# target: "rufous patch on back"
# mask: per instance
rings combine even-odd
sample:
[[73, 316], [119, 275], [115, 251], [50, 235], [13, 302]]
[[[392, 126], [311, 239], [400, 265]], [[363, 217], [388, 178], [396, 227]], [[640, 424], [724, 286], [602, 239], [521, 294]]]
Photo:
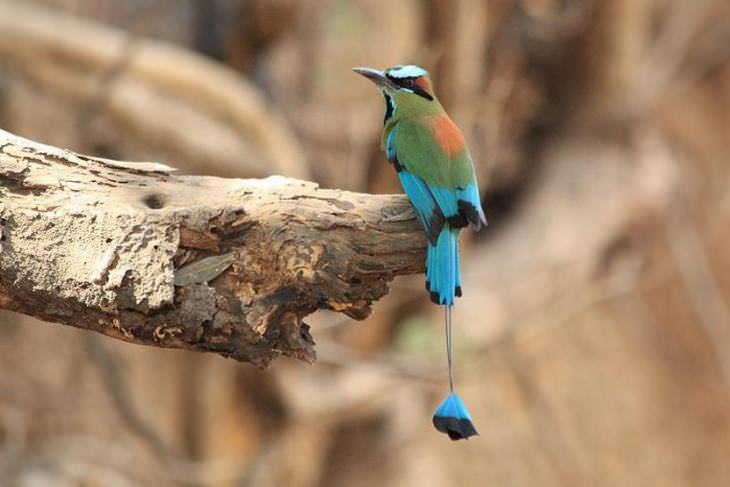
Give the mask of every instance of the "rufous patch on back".
[[431, 120], [431, 125], [435, 139], [439, 145], [450, 158], [457, 156], [465, 149], [465, 141], [463, 135], [460, 130], [452, 120], [445, 114], [435, 115]]

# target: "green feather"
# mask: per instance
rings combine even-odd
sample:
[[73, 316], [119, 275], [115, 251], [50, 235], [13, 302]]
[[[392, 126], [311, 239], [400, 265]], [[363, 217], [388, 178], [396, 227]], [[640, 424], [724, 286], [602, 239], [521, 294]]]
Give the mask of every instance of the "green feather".
[[453, 157], [448, 156], [436, 140], [428, 124], [429, 117], [419, 117], [411, 119], [401, 120], [397, 125], [398, 129], [395, 136], [396, 154], [401, 165], [408, 171], [421, 178], [430, 186], [452, 189], [466, 186], [474, 181], [474, 170], [471, 158], [466, 147], [458, 154]]

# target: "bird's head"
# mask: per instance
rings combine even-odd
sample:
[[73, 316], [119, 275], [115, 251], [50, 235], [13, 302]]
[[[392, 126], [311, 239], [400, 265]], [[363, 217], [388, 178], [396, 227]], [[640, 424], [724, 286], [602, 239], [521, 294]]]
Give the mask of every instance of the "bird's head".
[[428, 73], [425, 69], [415, 65], [398, 65], [382, 71], [376, 69], [361, 67], [353, 68], [353, 71], [369, 79], [383, 92], [387, 104], [395, 103], [400, 108], [412, 110], [422, 110], [435, 109], [438, 105]]

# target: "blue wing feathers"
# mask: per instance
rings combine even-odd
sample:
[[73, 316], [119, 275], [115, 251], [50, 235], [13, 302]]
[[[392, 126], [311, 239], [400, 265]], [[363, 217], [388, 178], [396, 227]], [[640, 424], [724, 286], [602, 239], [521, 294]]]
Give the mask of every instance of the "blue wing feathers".
[[385, 150], [387, 159], [391, 162], [395, 160], [396, 156], [395, 137], [397, 131], [394, 127], [388, 135], [386, 141], [386, 145]]
[[456, 191], [456, 195], [458, 199], [468, 202], [477, 207], [481, 208], [481, 202], [476, 183], [472, 183], [462, 189], [458, 188]]
[[439, 232], [443, 224], [443, 216], [426, 183], [420, 178], [403, 169], [398, 174], [401, 184], [413, 207], [416, 213], [418, 220], [431, 243], [435, 243]]
[[477, 230], [487, 223], [483, 210], [481, 206], [481, 201], [476, 181], [463, 188], [457, 188], [456, 192], [457, 204], [460, 210], [464, 215], [470, 225]]
[[458, 213], [457, 198], [456, 192], [448, 188], [434, 187], [428, 187], [432, 194], [443, 214], [447, 218], [455, 215]]

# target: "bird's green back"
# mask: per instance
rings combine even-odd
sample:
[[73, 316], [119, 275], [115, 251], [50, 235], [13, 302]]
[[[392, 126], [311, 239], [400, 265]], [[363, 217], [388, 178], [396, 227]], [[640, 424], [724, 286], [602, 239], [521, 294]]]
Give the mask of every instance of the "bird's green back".
[[[382, 143], [384, 150], [389, 143], [394, 144], [399, 162], [406, 170], [423, 179], [428, 185], [446, 188], [464, 187], [473, 182], [474, 178], [473, 164], [468, 150], [458, 129], [450, 120], [438, 100], [429, 101], [419, 97], [396, 94], [393, 100], [397, 108], [393, 116], [385, 124], [382, 137]], [[444, 122], [444, 116], [458, 134], [457, 144], [461, 144], [461, 149], [450, 153], [439, 141], [444, 137], [437, 137], [438, 124]]]

